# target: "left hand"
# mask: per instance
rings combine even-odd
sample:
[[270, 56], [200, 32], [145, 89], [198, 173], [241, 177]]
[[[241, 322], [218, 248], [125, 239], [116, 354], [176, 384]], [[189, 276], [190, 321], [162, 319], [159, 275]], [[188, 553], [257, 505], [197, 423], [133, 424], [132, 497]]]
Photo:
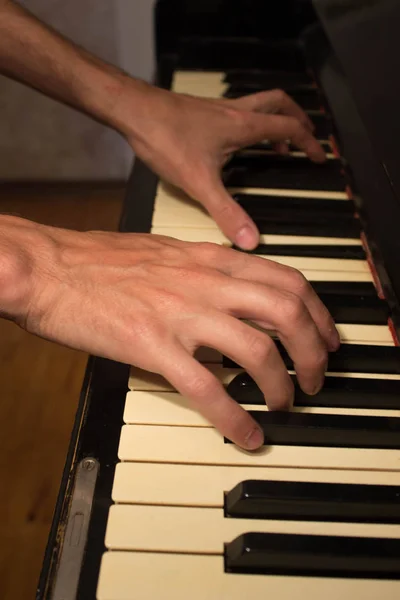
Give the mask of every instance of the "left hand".
[[[287, 94], [280, 90], [267, 91], [232, 100], [199, 98], [167, 91], [144, 84], [142, 91], [143, 97], [140, 103], [140, 115], [136, 111], [133, 128], [123, 132], [136, 153], [145, 162], [163, 179], [184, 190], [188, 195], [202, 204], [228, 238], [235, 244], [245, 250], [252, 249], [258, 245], [259, 235], [255, 224], [242, 208], [235, 202], [224, 186], [221, 179], [221, 169], [231, 154], [239, 149], [267, 139], [276, 144], [276, 149], [281, 152], [287, 151], [286, 143], [288, 139], [314, 162], [324, 162], [325, 156], [324, 151], [312, 134], [313, 126], [307, 115]], [[123, 94], [126, 113], [128, 109], [126, 102], [129, 98], [129, 93]], [[125, 124], [133, 121], [131, 117], [125, 116]]]

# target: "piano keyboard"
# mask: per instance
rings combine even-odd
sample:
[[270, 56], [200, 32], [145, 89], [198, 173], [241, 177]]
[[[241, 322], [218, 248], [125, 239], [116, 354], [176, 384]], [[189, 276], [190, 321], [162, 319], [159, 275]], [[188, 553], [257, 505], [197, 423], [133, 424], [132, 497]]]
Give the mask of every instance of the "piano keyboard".
[[[183, 600], [241, 600], [248, 596], [336, 600], [340, 597], [368, 600], [399, 598], [400, 589], [400, 361], [388, 323], [388, 312], [385, 302], [379, 299], [360, 237], [360, 229], [338, 160], [331, 149], [315, 90], [306, 82], [292, 86], [321, 130], [319, 138], [328, 151], [328, 162], [319, 171], [294, 149], [269, 172], [264, 168], [273, 155], [267, 145], [245, 152], [225, 168], [227, 188], [255, 219], [261, 233], [256, 255], [299, 269], [315, 288], [335, 317], [343, 344], [337, 354], [330, 356], [325, 386], [316, 396], [309, 397], [296, 387], [295, 408], [289, 413], [270, 413], [255, 382], [236, 365], [212, 349], [202, 348], [195, 355], [227, 388], [232, 397], [255, 416], [264, 429], [266, 445], [251, 454], [224, 440], [162, 376], [131, 368], [116, 470], [97, 593], [98, 600], [166, 599]], [[188, 241], [231, 245], [202, 207], [162, 181], [157, 188], [151, 232]], [[223, 73], [175, 72], [172, 90], [204, 97], [235, 97], [239, 91], [258, 89], [259, 84], [244, 76], [234, 83]], [[290, 358], [284, 360], [293, 379]], [[330, 175], [328, 184], [324, 187], [324, 172]]]

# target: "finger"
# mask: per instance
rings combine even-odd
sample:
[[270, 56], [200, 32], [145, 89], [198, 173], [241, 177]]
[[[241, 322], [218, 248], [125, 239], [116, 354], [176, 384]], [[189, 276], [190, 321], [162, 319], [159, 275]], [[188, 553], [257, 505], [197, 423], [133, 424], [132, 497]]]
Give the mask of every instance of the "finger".
[[293, 145], [306, 153], [309, 158], [315, 162], [324, 162], [326, 158], [324, 151], [319, 143], [306, 127], [301, 124], [299, 120], [291, 116], [275, 115], [266, 115], [254, 112], [248, 114], [245, 124], [242, 124], [239, 131], [237, 128], [232, 131], [231, 142], [233, 147], [248, 146], [262, 141], [266, 139], [272, 142], [278, 142], [290, 140]]
[[245, 369], [257, 383], [264, 395], [268, 408], [275, 410], [282, 410], [290, 408], [293, 404], [294, 394], [293, 384], [277, 348], [270, 336], [229, 315], [223, 314], [219, 311], [210, 311], [209, 315], [199, 315], [196, 321], [192, 323], [190, 334], [200, 346], [205, 346], [214, 348], [230, 358]]
[[254, 450], [260, 447], [264, 441], [263, 432], [251, 416], [236, 402], [226, 392], [221, 382], [196, 360], [181, 346], [177, 346], [169, 354], [170, 362], [163, 361], [161, 373], [182, 395], [188, 398], [193, 408], [219, 430], [221, 434], [228, 438], [239, 446], [247, 450]]
[[311, 132], [315, 131], [315, 126], [309, 117], [303, 109], [287, 94], [282, 90], [276, 89], [249, 95], [235, 100], [236, 106], [242, 109], [260, 112], [280, 114], [295, 117]]
[[233, 199], [221, 182], [220, 175], [210, 176], [208, 183], [203, 180], [200, 188], [191, 190], [191, 194], [204, 206], [221, 230], [232, 243], [244, 250], [252, 250], [259, 244], [259, 233], [255, 224], [249, 216]]
[[327, 366], [328, 357], [326, 345], [304, 301], [300, 297], [288, 292], [271, 287], [223, 276], [215, 278], [214, 285], [207, 286], [207, 300], [220, 310], [235, 317], [249, 320], [268, 330], [276, 332], [293, 361], [299, 384], [307, 394], [316, 394], [322, 387]]
[[336, 351], [340, 344], [340, 337], [332, 317], [327, 309], [304, 276], [297, 270], [269, 260], [220, 246], [211, 244], [196, 252], [196, 261], [204, 266], [216, 268], [223, 273], [237, 278], [262, 284], [291, 293], [301, 298], [310, 314], [327, 346], [330, 351]]
[[277, 142], [277, 143], [273, 145], [273, 147], [276, 153], [280, 154], [285, 155], [289, 154], [289, 147], [287, 143], [283, 142]]

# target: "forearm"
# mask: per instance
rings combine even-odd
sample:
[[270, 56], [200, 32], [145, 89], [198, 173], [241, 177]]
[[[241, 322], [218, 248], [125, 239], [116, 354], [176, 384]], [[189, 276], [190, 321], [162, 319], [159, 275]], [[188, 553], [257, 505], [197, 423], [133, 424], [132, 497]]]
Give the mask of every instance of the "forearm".
[[12, 78], [28, 85], [53, 98], [71, 106], [112, 127], [124, 134], [131, 133], [125, 130], [132, 125], [126, 122], [126, 115], [120, 105], [120, 100], [123, 95], [128, 81], [130, 94], [140, 114], [140, 105], [144, 102], [148, 87], [144, 82], [134, 80], [118, 69], [97, 58], [68, 40], [42, 23], [24, 9], [10, 0], [0, 0], [0, 72]]

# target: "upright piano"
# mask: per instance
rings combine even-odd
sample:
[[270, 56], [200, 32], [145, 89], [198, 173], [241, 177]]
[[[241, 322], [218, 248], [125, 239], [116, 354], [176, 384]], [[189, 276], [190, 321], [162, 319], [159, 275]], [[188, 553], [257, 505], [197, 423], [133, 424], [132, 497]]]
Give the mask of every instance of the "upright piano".
[[[265, 447], [252, 454], [233, 446], [203, 420], [162, 377], [94, 356], [89, 361], [37, 592], [37, 599], [66, 600], [243, 600], [247, 597], [318, 600], [400, 598], [400, 271], [400, 110], [400, 5], [397, 0], [236, 0], [159, 0], [154, 16], [157, 51], [157, 85], [185, 94], [233, 98], [264, 89], [284, 88], [309, 114], [328, 157], [324, 165], [313, 164], [293, 146], [288, 156], [278, 156], [267, 140], [236, 153], [223, 170], [224, 184], [254, 219], [262, 235], [256, 253], [301, 270], [333, 314], [342, 338], [341, 348], [330, 356], [325, 385], [319, 394], [310, 398], [296, 388], [295, 407], [286, 413], [268, 411], [257, 385], [241, 367], [209, 348], [200, 349], [198, 357], [226, 385], [230, 394], [256, 417], [265, 429]], [[201, 207], [168, 185], [136, 159], [127, 190], [120, 228], [122, 232], [154, 232], [191, 241], [229, 243]], [[279, 347], [288, 369], [294, 379], [290, 357]]]

